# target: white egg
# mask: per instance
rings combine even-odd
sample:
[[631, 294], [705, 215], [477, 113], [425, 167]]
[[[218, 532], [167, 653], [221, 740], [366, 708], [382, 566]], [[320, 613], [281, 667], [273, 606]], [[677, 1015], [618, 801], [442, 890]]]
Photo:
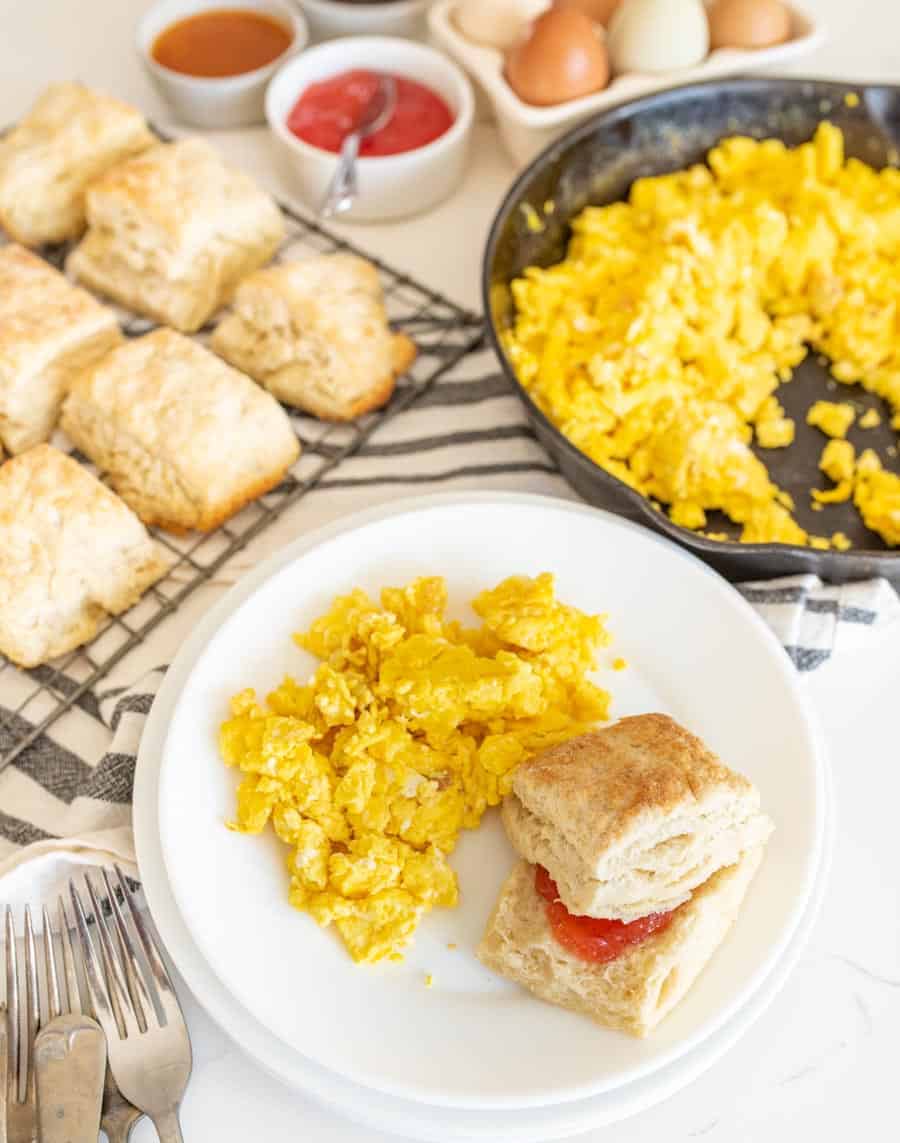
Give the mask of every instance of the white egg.
[[461, 0], [453, 12], [454, 22], [465, 37], [473, 42], [505, 51], [522, 38], [527, 27], [534, 18], [550, 7], [550, 0]]
[[696, 65], [707, 56], [709, 48], [709, 27], [703, 0], [625, 0], [612, 16], [608, 30], [608, 49], [614, 74], [627, 72], [656, 73], [679, 70]]

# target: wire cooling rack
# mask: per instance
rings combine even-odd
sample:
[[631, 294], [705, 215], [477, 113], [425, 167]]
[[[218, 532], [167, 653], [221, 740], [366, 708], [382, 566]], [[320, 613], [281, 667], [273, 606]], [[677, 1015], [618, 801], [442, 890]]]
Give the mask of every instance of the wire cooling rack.
[[[364, 444], [378, 428], [411, 406], [432, 384], [482, 341], [482, 319], [331, 233], [282, 204], [288, 235], [275, 261], [289, 261], [302, 256], [343, 251], [360, 254], [379, 268], [391, 327], [406, 332], [417, 344], [418, 356], [386, 407], [351, 424], [330, 425], [286, 408], [304, 450], [289, 475], [276, 489], [252, 503], [213, 532], [178, 538], [159, 529], [151, 529], [157, 541], [169, 549], [175, 559], [171, 568], [129, 611], [108, 620], [92, 641], [48, 665], [24, 671], [0, 656], [0, 771], [19, 757], [68, 711], [76, 706], [97, 714], [96, 685], [234, 556]], [[118, 309], [122, 331], [131, 338], [152, 330], [157, 324]], [[60, 268], [69, 249], [57, 248], [41, 252], [48, 262]], [[53, 442], [83, 463], [87, 462], [59, 432]], [[209, 336], [212, 325], [195, 336], [202, 342]]]

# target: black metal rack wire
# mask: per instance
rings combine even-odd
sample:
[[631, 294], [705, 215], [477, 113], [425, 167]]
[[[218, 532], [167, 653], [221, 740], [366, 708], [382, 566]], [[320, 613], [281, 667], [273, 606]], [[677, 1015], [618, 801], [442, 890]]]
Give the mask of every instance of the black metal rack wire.
[[[435, 382], [482, 341], [482, 319], [317, 224], [283, 204], [288, 236], [276, 260], [290, 260], [303, 255], [344, 251], [365, 256], [380, 272], [391, 327], [404, 331], [417, 343], [418, 355], [412, 367], [400, 380], [389, 405], [350, 424], [327, 424], [286, 408], [304, 450], [288, 477], [274, 490], [248, 506], [214, 531], [180, 538], [154, 528], [153, 534], [175, 557], [171, 569], [127, 612], [108, 619], [94, 639], [51, 664], [24, 671], [0, 655], [0, 685], [5, 691], [0, 713], [0, 771], [20, 756], [68, 711], [77, 706], [96, 713], [98, 684], [193, 594], [247, 545], [365, 443], [376, 430], [412, 405]], [[124, 335], [137, 336], [155, 328], [155, 323], [118, 310]], [[50, 263], [60, 268], [68, 249], [58, 248], [41, 252]], [[52, 442], [86, 463], [61, 433]], [[212, 326], [196, 335], [202, 342]]]

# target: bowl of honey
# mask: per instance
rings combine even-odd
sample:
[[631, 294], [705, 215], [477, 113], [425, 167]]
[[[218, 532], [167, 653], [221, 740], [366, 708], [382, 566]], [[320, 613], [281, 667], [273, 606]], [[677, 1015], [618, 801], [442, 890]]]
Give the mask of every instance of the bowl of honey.
[[180, 121], [203, 128], [232, 128], [265, 122], [265, 90], [274, 72], [292, 55], [304, 48], [308, 41], [307, 24], [298, 9], [286, 0], [161, 0], [149, 9], [137, 28], [137, 50], [155, 86]]

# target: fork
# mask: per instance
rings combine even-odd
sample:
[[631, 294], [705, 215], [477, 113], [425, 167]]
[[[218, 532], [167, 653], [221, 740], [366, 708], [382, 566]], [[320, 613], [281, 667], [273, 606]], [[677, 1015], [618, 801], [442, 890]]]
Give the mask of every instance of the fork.
[[34, 1040], [39, 1026], [40, 1004], [34, 936], [30, 909], [26, 906], [24, 928], [24, 972], [25, 978], [24, 1003], [18, 967], [18, 955], [12, 909], [7, 905], [5, 919], [6, 1034], [7, 1043], [6, 1060], [7, 1079], [6, 1093], [6, 1130], [8, 1143], [34, 1143], [37, 1133], [33, 1055]]
[[[93, 915], [91, 926], [74, 879], [68, 884], [75, 915], [85, 976], [95, 1015], [107, 1037], [109, 1062], [115, 1080], [123, 1096], [152, 1119], [161, 1143], [184, 1143], [177, 1113], [192, 1067], [191, 1045], [184, 1017], [158, 945], [138, 906], [120, 868], [116, 866], [121, 905], [107, 870], [100, 870], [107, 894], [101, 901], [89, 876], [84, 875]], [[123, 906], [137, 935], [147, 972], [145, 977]], [[110, 911], [115, 940], [111, 934], [104, 911]], [[90, 929], [96, 931], [101, 950], [99, 957]]]
[[[109, 1067], [106, 1068], [101, 1125], [109, 1143], [127, 1143], [133, 1126], [143, 1114], [124, 1098], [116, 1085]], [[58, 923], [62, 953], [62, 987], [56, 986], [59, 992], [64, 1010], [77, 1014], [83, 1011], [88, 1015], [93, 1015], [92, 1006], [89, 1002], [82, 1008], [80, 991], [75, 964], [75, 957], [72, 945], [73, 935], [67, 917], [63, 901], [60, 897], [57, 902]], [[48, 1001], [52, 1010], [55, 1000], [55, 989], [51, 979], [51, 970], [56, 977], [52, 948], [52, 926], [46, 907], [43, 916], [45, 942], [49, 933], [51, 943], [46, 953], [48, 974]], [[0, 1133], [0, 1143], [4, 1142]]]
[[0, 1007], [0, 1143], [7, 1143], [6, 1123], [8, 1062], [7, 1055], [7, 1010], [5, 1004]]
[[[33, 1067], [34, 1042], [41, 1021], [37, 955], [30, 908], [25, 909], [24, 947], [25, 998], [23, 1002], [18, 966], [17, 946], [12, 909], [7, 907], [5, 916], [6, 982], [6, 1007], [0, 1007], [0, 1143], [32, 1143], [38, 1134]], [[72, 935], [63, 904], [59, 898], [58, 907], [61, 966], [58, 971], [53, 943], [53, 928], [46, 906], [42, 912], [47, 1011], [48, 1019], [65, 1012], [91, 1015], [89, 1004], [82, 1007], [72, 945]], [[123, 1098], [107, 1068], [101, 1124], [109, 1143], [127, 1143], [131, 1128], [142, 1113]], [[24, 1041], [22, 1035], [22, 1007], [26, 1012]], [[20, 1066], [24, 1062], [24, 1076]]]

